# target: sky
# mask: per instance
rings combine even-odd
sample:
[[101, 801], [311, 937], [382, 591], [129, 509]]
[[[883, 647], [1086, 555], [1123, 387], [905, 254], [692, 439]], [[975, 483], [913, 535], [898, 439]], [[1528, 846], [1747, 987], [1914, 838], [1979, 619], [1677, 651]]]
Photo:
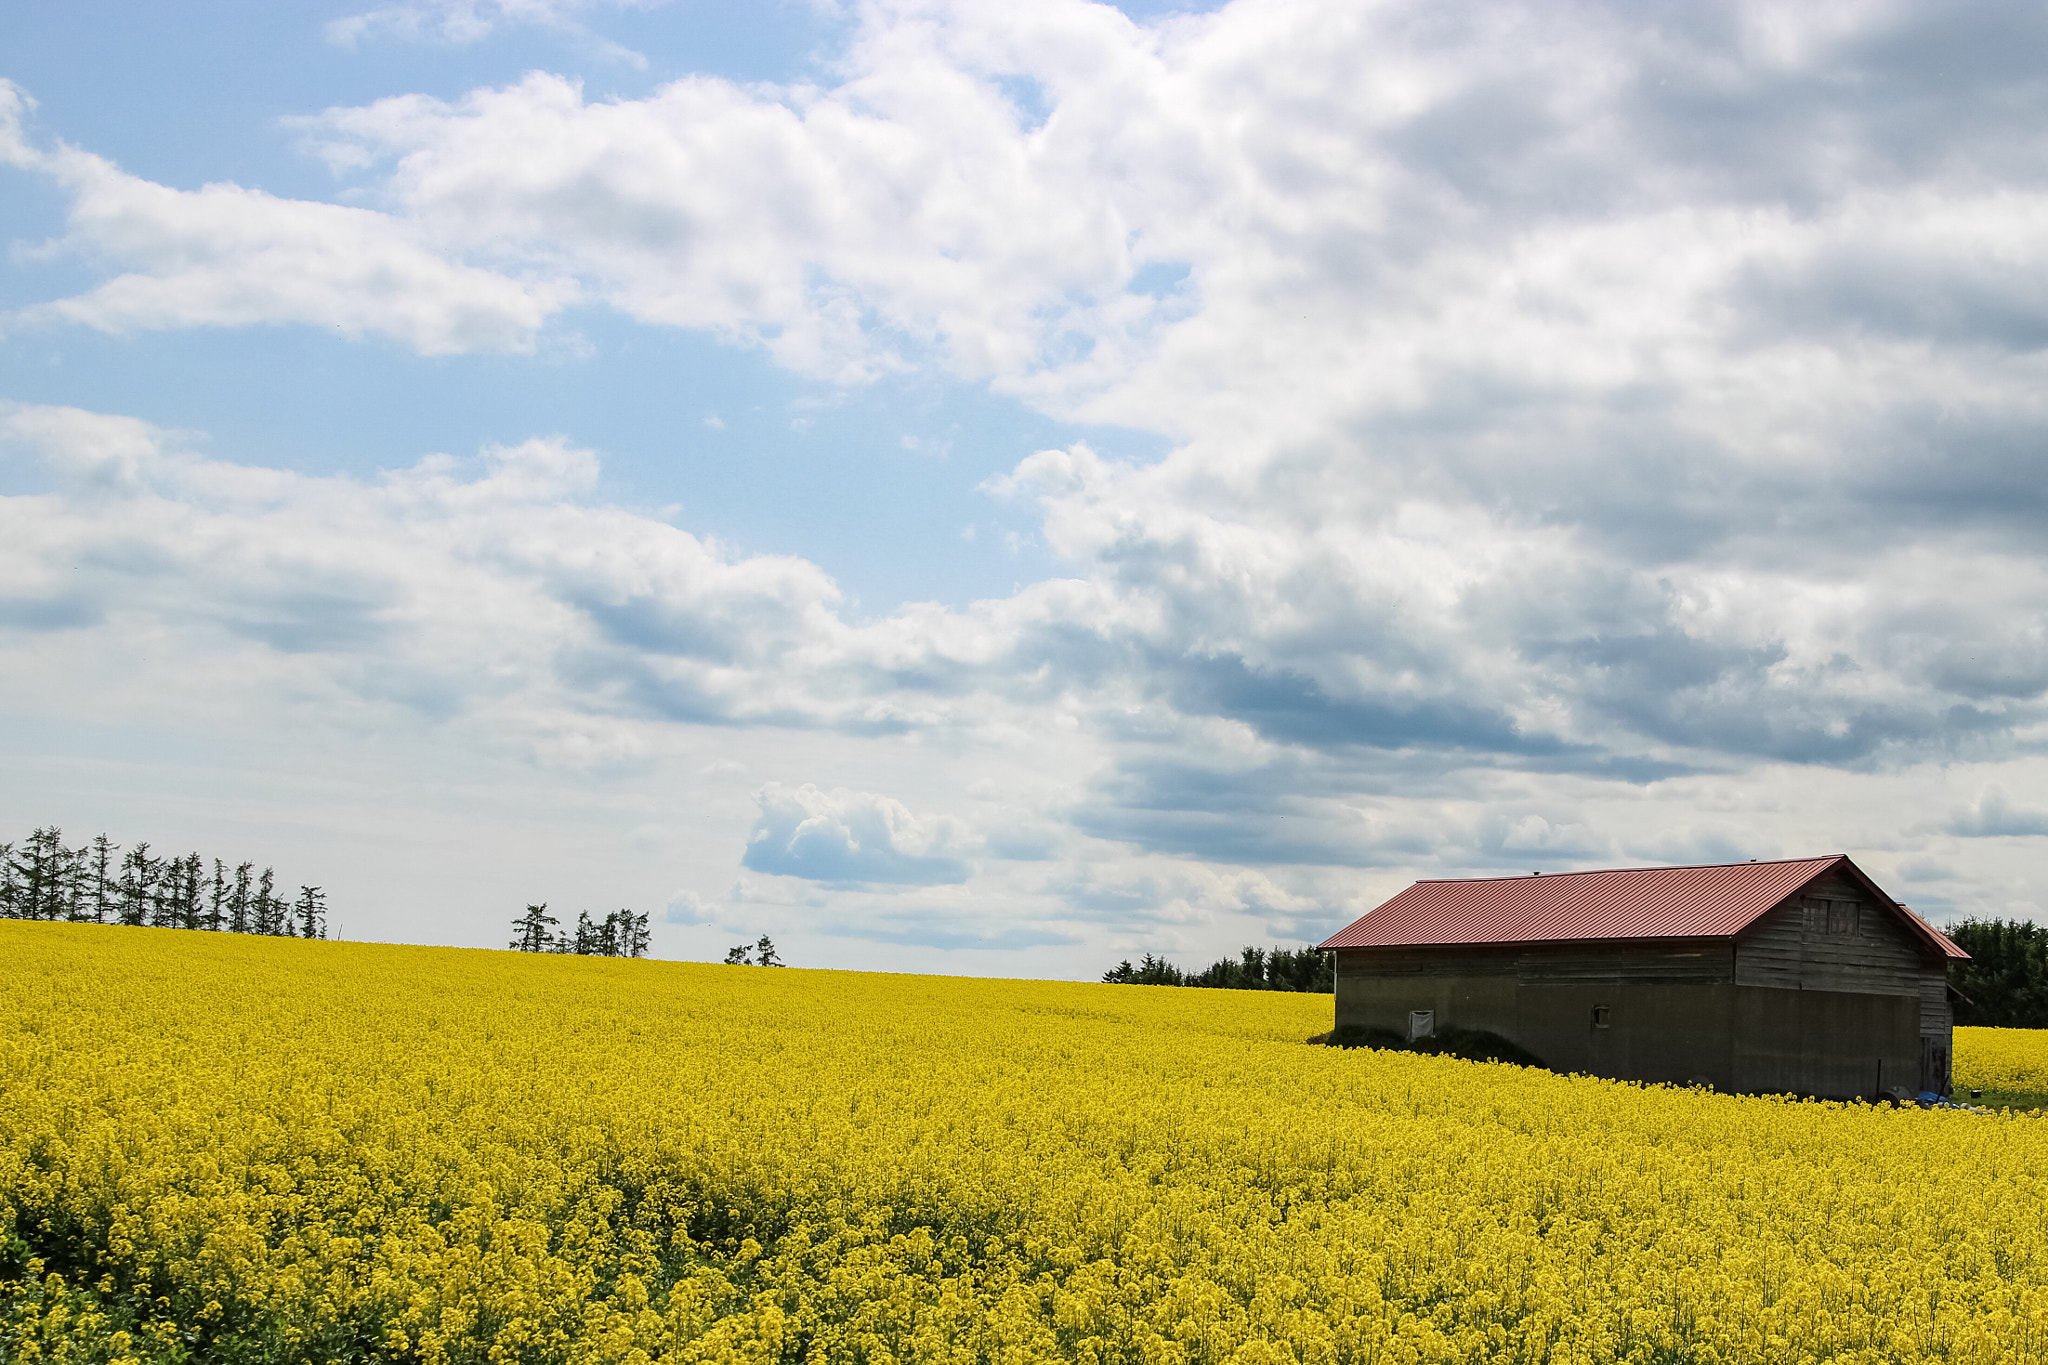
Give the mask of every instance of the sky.
[[655, 956], [709, 961], [766, 933], [793, 965], [1082, 979], [1147, 951], [1196, 967], [1245, 945], [1314, 943], [1415, 879], [1843, 853], [1929, 918], [2042, 917], [2048, 871], [2048, 13], [2026, 4], [1473, 4], [1450, 0], [1238, 0], [1213, 7], [656, 0], [414, 0], [164, 6], [25, 0], [0, 15], [0, 840], [40, 825], [259, 863], [328, 891], [333, 931], [348, 938], [502, 947], [523, 907], [648, 913]]

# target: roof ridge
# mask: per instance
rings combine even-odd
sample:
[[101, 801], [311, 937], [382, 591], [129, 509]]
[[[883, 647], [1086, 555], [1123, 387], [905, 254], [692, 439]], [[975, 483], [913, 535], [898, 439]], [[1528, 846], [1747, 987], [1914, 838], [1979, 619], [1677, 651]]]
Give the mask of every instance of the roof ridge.
[[1651, 865], [1630, 867], [1581, 869], [1562, 872], [1537, 872], [1478, 877], [1417, 879], [1416, 884], [1457, 884], [1500, 881], [1524, 881], [1543, 876], [1554, 877], [1588, 876], [1630, 872], [1703, 870], [1717, 868], [1737, 868], [1824, 862], [1847, 858], [1842, 852], [1804, 857], [1703, 864]]

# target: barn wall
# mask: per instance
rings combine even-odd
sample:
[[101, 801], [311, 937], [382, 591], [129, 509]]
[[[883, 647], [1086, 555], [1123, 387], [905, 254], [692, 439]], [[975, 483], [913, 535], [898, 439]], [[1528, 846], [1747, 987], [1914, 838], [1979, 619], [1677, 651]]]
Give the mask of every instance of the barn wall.
[[1880, 1085], [1921, 1088], [1921, 982], [1897, 995], [1737, 984], [1737, 950], [1720, 941], [1677, 941], [1667, 946], [1635, 942], [1624, 945], [1553, 945], [1344, 950], [1337, 952], [1336, 1024], [1403, 1032], [1411, 1010], [1433, 1010], [1437, 1027], [1485, 1030], [1509, 1038], [1556, 1070], [1651, 1082], [1698, 1083], [1735, 1091], [1814, 1094], [1840, 1098], [1877, 1095]]
[[1919, 1027], [1922, 1055], [1922, 1071], [1920, 1088], [1946, 1095], [1952, 1093], [1953, 1013], [1948, 991], [1946, 962], [1922, 966], [1919, 999]]
[[1947, 1036], [1953, 1032], [1953, 1012], [1948, 991], [1946, 963], [1922, 967], [1919, 984], [1920, 1012], [1920, 1028], [1923, 1033]]
[[1875, 1097], [1896, 1086], [1916, 1094], [1921, 1088], [1920, 1008], [1917, 996], [1811, 990], [1791, 991], [1773, 988], [1737, 986], [1736, 993], [1733, 1089], [1751, 1093], [1792, 1093], [1834, 1098]]
[[1818, 879], [1760, 919], [1739, 938], [1736, 948], [1736, 981], [1740, 984], [1803, 990], [1840, 991], [1880, 994], [1918, 994], [1926, 958], [1920, 942], [1888, 907], [1877, 905], [1849, 878], [1831, 873]]

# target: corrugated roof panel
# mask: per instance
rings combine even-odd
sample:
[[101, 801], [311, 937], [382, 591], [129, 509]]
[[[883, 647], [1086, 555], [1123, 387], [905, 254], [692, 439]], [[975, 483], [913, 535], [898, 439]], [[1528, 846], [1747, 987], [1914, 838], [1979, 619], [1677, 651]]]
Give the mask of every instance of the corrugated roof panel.
[[1850, 861], [1841, 854], [1816, 858], [1685, 867], [1623, 869], [1499, 878], [1418, 882], [1324, 942], [1322, 948], [1376, 947], [1620, 939], [1733, 936], [1825, 871]]

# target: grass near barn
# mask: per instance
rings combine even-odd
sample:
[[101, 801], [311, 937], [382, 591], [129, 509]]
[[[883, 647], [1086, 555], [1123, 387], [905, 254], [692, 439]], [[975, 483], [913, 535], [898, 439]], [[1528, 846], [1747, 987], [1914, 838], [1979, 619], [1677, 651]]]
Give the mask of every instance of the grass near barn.
[[[2048, 1357], [2048, 1119], [1733, 1098], [1432, 1057], [1302, 1046], [1329, 1023], [1329, 996], [849, 974], [412, 948], [17, 922], [0, 930], [0, 1357], [12, 1361], [1564, 1361], [2037, 1361]], [[1964, 1038], [1959, 1062], [2033, 1076], [2032, 1038]]]

